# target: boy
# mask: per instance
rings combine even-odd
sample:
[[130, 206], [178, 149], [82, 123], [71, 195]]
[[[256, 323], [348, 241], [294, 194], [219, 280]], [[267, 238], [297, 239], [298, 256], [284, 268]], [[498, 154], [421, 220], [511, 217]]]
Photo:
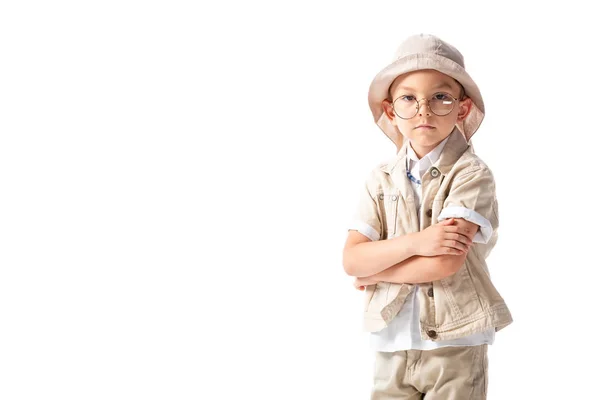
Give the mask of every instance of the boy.
[[465, 70], [463, 58], [458, 50], [435, 36], [422, 34], [409, 37], [400, 45], [394, 61], [375, 77], [369, 89], [369, 104], [377, 125], [396, 145], [397, 155], [376, 167], [368, 177], [344, 248], [343, 263], [346, 274], [356, 277], [355, 286], [365, 291], [364, 325], [370, 336], [375, 355], [374, 385], [371, 399], [420, 399], [426, 393], [428, 399], [485, 399], [487, 390], [487, 346], [493, 343], [495, 333], [512, 322], [510, 311], [491, 281], [485, 260], [498, 240], [498, 209], [493, 175], [488, 167], [473, 151], [470, 140], [484, 118], [484, 104], [478, 87]]

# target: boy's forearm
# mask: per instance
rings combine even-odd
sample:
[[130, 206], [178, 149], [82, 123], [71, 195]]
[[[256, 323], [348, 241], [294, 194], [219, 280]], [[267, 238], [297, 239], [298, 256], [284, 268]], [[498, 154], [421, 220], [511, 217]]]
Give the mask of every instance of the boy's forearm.
[[370, 279], [377, 281], [399, 283], [409, 283], [413, 284], [418, 283], [430, 282], [442, 279], [453, 274], [446, 262], [447, 258], [440, 256], [429, 257], [423, 256], [413, 256], [382, 271], [368, 277]]
[[381, 272], [416, 255], [415, 243], [416, 243], [415, 237], [416, 233], [409, 233], [392, 239], [361, 243], [355, 245], [344, 251], [344, 264], [349, 265], [348, 274], [357, 277], [364, 277], [373, 275]]

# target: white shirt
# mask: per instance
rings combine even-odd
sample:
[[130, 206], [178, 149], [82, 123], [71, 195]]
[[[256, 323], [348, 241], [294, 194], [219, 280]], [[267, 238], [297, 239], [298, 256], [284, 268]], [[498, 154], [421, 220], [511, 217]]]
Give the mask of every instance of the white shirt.
[[[422, 340], [420, 336], [420, 320], [419, 316], [420, 308], [417, 294], [419, 285], [415, 285], [399, 312], [386, 328], [370, 334], [370, 344], [374, 351], [390, 352], [410, 349], [427, 350], [448, 346], [463, 346], [485, 344], [493, 344], [496, 329], [492, 328], [487, 331], [451, 340], [440, 341]], [[472, 241], [486, 244], [491, 234], [491, 223], [481, 215], [471, 210], [461, 207], [454, 206], [444, 208], [438, 217], [438, 221], [452, 217], [463, 218], [480, 225], [480, 229]], [[421, 177], [439, 158], [448, 139], [447, 137], [436, 148], [419, 160], [411, 145], [407, 146], [407, 168], [417, 180], [421, 182]], [[420, 218], [422, 195], [421, 185], [410, 180], [411, 184], [417, 197], [417, 212]]]

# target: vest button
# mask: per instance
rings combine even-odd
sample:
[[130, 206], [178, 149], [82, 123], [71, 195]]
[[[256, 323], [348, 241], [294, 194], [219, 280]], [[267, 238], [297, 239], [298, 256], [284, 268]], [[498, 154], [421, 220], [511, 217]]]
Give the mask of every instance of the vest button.
[[429, 297], [433, 297], [434, 296], [434, 292], [433, 288], [429, 288], [427, 293]]
[[432, 216], [432, 209], [428, 209], [426, 213], [427, 216], [431, 218]]
[[431, 330], [429, 330], [428, 332], [427, 330], [427, 335], [432, 338], [433, 338], [437, 337], [437, 333], [435, 331]]
[[431, 172], [431, 176], [435, 178], [439, 176], [440, 172], [437, 168], [433, 167], [435, 168], [432, 168], [430, 174]]

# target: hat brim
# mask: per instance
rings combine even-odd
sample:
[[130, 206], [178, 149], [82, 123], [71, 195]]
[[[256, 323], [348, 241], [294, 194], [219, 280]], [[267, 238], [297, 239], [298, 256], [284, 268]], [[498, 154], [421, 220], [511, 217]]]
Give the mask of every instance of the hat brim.
[[479, 88], [463, 67], [455, 62], [445, 57], [432, 54], [419, 53], [406, 56], [398, 59], [379, 72], [373, 80], [369, 88], [368, 101], [374, 120], [380, 128], [394, 143], [399, 151], [403, 142], [403, 136], [384, 113], [382, 102], [389, 97], [389, 89], [394, 80], [399, 76], [414, 71], [429, 69], [436, 70], [455, 79], [464, 87], [466, 95], [472, 100], [473, 106], [467, 118], [456, 125], [468, 142], [479, 127], [485, 115], [485, 106]]

